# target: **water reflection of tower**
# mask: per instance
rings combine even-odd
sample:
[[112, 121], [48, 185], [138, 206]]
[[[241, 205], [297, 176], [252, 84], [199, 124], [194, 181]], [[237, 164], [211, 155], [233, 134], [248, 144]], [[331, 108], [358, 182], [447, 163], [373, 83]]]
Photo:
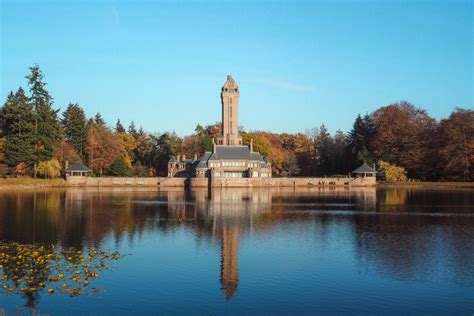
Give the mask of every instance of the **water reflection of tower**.
[[239, 275], [238, 274], [238, 250], [240, 234], [241, 229], [240, 225], [234, 225], [224, 224], [222, 230], [221, 260], [221, 275], [220, 279], [222, 287], [225, 292], [227, 298], [231, 298], [234, 294], [237, 288]]
[[239, 280], [238, 263], [239, 241], [243, 230], [247, 229], [252, 230], [255, 219], [264, 214], [270, 212], [271, 200], [271, 190], [238, 189], [235, 188], [231, 190], [214, 190], [209, 193], [209, 203], [207, 208], [203, 209], [205, 216], [212, 221], [212, 234], [220, 239], [221, 249], [221, 267], [220, 280], [223, 291], [228, 299], [233, 297], [237, 289]]

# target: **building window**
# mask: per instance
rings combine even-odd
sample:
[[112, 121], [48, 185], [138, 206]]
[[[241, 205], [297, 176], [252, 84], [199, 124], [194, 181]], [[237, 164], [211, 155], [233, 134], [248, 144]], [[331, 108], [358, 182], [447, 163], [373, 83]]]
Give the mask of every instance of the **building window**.
[[220, 177], [220, 172], [215, 172], [215, 177]]

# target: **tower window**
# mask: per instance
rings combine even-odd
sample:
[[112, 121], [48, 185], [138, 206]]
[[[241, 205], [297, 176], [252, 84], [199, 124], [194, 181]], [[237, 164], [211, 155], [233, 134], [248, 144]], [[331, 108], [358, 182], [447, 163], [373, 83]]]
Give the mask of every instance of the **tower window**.
[[229, 110], [230, 114], [230, 118], [232, 118], [232, 106], [230, 106], [230, 112]]
[[229, 99], [230, 104], [232, 104], [232, 98]]

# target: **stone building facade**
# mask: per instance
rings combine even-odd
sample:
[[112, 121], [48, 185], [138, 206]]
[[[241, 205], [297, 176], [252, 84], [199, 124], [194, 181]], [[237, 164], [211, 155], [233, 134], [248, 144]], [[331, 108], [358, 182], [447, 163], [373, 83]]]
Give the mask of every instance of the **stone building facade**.
[[251, 141], [249, 145], [243, 145], [242, 138], [239, 133], [238, 120], [239, 89], [237, 84], [230, 74], [221, 90], [222, 120], [222, 133], [214, 142], [212, 152], [205, 152], [198, 160], [196, 155], [193, 159], [186, 159], [186, 157], [181, 155], [171, 158], [168, 164], [168, 177], [203, 178], [224, 179], [261, 178], [271, 178], [271, 165], [269, 161], [259, 153], [253, 150], [253, 142]]

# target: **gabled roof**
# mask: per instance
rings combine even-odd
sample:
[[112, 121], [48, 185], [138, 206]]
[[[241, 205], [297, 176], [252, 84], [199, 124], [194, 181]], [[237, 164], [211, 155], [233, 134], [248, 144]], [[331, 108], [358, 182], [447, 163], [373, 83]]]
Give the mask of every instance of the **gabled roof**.
[[377, 171], [372, 168], [365, 163], [353, 171], [351, 172], [354, 173], [377, 173]]
[[205, 152], [203, 156], [199, 159], [197, 164], [196, 167], [197, 168], [207, 168], [207, 162], [212, 154], [211, 152]]
[[93, 172], [89, 168], [82, 163], [80, 162], [76, 162], [64, 170], [66, 172]]
[[177, 162], [176, 157], [175, 156], [171, 156], [170, 161], [169, 159], [169, 163], [172, 163]]
[[248, 146], [236, 146], [218, 145], [212, 154], [209, 158], [209, 160], [261, 160], [259, 159], [255, 159], [255, 155], [251, 155], [250, 150]]
[[223, 160], [241, 160], [258, 161], [262, 167], [268, 167], [269, 165], [268, 161], [260, 154], [257, 152], [251, 152], [248, 146], [241, 145], [239, 146], [217, 145], [216, 144], [214, 152], [207, 152], [197, 161], [196, 168], [208, 168], [210, 161]]

